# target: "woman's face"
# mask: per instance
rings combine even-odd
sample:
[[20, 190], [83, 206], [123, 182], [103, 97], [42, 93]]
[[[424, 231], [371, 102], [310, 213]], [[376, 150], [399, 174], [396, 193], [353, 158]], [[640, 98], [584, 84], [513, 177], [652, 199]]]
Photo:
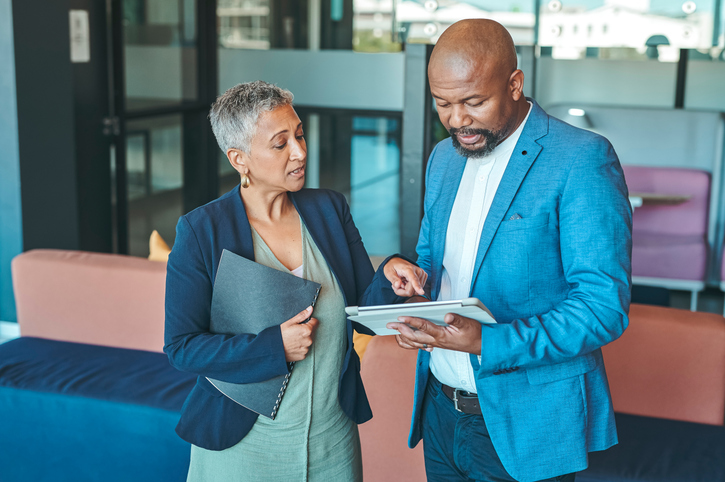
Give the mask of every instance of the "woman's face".
[[242, 153], [241, 166], [237, 166], [228, 153], [233, 166], [242, 174], [247, 174], [250, 180], [250, 186], [265, 191], [298, 191], [304, 186], [307, 149], [301, 122], [294, 109], [289, 104], [261, 114], [258, 120], [255, 134], [250, 146], [250, 153]]

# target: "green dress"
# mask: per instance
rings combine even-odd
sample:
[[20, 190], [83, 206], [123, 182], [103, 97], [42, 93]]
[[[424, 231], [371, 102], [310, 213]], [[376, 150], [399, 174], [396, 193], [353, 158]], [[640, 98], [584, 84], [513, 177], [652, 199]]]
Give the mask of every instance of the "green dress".
[[[249, 433], [236, 446], [220, 451], [210, 451], [192, 445], [190, 467], [187, 480], [193, 482], [256, 481], [362, 481], [362, 462], [357, 426], [342, 410], [338, 401], [338, 390], [347, 337], [344, 298], [332, 272], [300, 219], [302, 235], [303, 261], [302, 277], [320, 283], [322, 287], [313, 315], [319, 322], [311, 349], [305, 359], [296, 363], [275, 421], [260, 415]], [[253, 230], [255, 262], [290, 273], [276, 258], [261, 237]]]

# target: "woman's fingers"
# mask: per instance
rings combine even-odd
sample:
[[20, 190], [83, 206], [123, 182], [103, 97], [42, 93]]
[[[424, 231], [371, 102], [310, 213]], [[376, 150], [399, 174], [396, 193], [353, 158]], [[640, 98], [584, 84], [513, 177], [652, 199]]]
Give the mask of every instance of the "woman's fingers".
[[288, 320], [281, 325], [292, 325], [302, 323], [310, 317], [313, 309], [312, 306], [307, 307], [307, 308]]
[[284, 323], [280, 326], [286, 361], [290, 362], [295, 361], [300, 361], [306, 357], [313, 342], [314, 337], [314, 333], [319, 324], [319, 320], [310, 317], [312, 308], [310, 307]]

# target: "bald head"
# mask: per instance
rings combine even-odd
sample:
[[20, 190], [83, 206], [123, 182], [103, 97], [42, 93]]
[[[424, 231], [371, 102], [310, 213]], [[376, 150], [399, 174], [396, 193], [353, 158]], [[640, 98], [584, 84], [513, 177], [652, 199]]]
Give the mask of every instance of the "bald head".
[[468, 157], [482, 157], [489, 154], [519, 126], [529, 112], [529, 105], [523, 94], [524, 75], [522, 71], [517, 69], [517, 61], [514, 43], [508, 31], [497, 22], [483, 19], [471, 19], [455, 23], [442, 34], [433, 51], [428, 68], [428, 76], [431, 93], [436, 102], [439, 118], [451, 135], [453, 145], [461, 155]]
[[513, 39], [507, 30], [500, 24], [494, 21], [485, 19], [466, 19], [449, 26], [440, 37], [432, 53], [429, 65], [429, 73], [438, 69], [477, 69], [481, 74], [484, 70], [507, 78], [517, 69], [517, 58]]

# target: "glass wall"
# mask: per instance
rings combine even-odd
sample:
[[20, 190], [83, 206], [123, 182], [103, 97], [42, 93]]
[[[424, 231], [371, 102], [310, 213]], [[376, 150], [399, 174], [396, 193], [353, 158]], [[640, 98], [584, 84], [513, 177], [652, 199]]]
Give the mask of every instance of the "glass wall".
[[183, 213], [182, 200], [183, 166], [182, 120], [180, 114], [132, 121], [127, 122], [126, 148], [127, 192], [129, 215], [129, 254], [139, 256], [147, 256], [149, 248], [149, 235], [156, 229], [171, 246], [175, 238], [175, 228], [177, 220]]
[[123, 6], [124, 24], [124, 61], [126, 96], [126, 109], [129, 111], [173, 105], [197, 99], [197, 63], [196, 0], [124, 0]]

